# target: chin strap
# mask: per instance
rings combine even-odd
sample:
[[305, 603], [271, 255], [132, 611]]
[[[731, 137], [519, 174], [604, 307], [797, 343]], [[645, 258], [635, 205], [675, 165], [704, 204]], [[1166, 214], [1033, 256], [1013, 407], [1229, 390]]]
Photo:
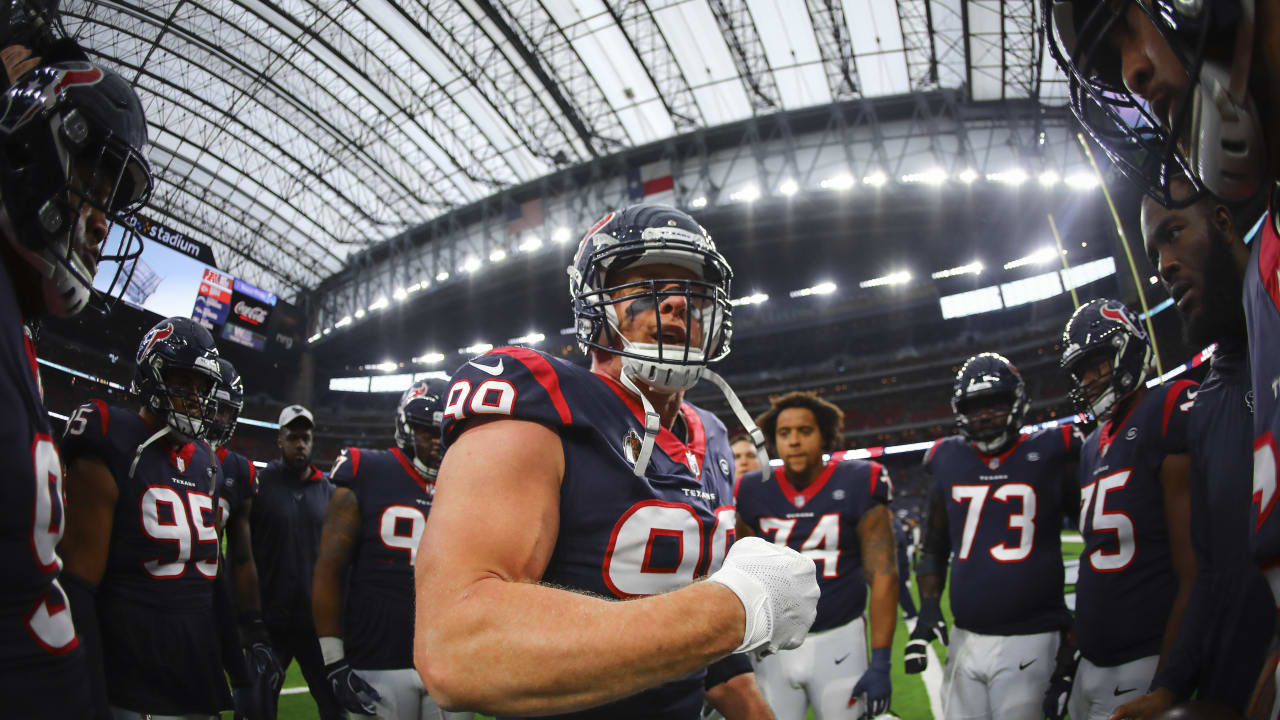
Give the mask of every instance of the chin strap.
[[718, 387], [724, 395], [736, 417], [749, 435], [755, 447], [763, 478], [766, 482], [771, 476], [770, 463], [765, 444], [765, 437], [727, 382], [714, 371], [704, 368], [701, 376], [710, 381]]
[[645, 412], [645, 431], [641, 447], [634, 466], [634, 474], [638, 477], [643, 477], [647, 469], [657, 435], [660, 431], [660, 417], [645, 394], [641, 392], [628, 373], [624, 372], [619, 377], [621, 384], [638, 396]]
[[129, 473], [129, 479], [133, 479], [136, 468], [145, 449], [151, 444], [170, 431], [169, 427], [166, 425], [153, 434], [138, 447], [133, 460], [130, 466]]

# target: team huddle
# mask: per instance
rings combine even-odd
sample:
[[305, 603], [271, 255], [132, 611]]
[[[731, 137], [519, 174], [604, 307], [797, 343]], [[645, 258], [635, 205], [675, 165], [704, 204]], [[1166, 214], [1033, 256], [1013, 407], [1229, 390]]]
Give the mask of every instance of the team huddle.
[[[0, 691], [7, 718], [50, 718], [274, 718], [286, 668], [297, 659], [320, 716], [622, 718], [869, 718], [893, 712], [892, 668], [926, 673], [945, 647], [940, 703], [948, 720], [1280, 717], [1280, 515], [1275, 514], [1280, 400], [1280, 282], [1280, 223], [1271, 207], [1252, 238], [1239, 218], [1252, 201], [1280, 199], [1280, 123], [1265, 120], [1280, 100], [1280, 4], [1272, 0], [1042, 0], [1047, 46], [1070, 80], [1073, 112], [1115, 164], [1147, 193], [1139, 212], [1145, 252], [1176, 304], [1188, 341], [1217, 348], [1203, 383], [1156, 376], [1149, 320], [1115, 299], [1091, 299], [1063, 321], [1059, 362], [1080, 415], [1043, 430], [1022, 432], [1031, 398], [1020, 372], [993, 347], [960, 366], [950, 399], [958, 433], [934, 442], [922, 459], [931, 483], [914, 572], [921, 607], [915, 614], [890, 474], [882, 464], [839, 453], [843, 413], [811, 392], [784, 393], [755, 419], [711, 366], [731, 351], [733, 266], [698, 221], [672, 206], [639, 204], [608, 213], [585, 232], [568, 272], [576, 337], [588, 367], [529, 348], [498, 348], [465, 362], [448, 381], [417, 381], [399, 398], [392, 448], [347, 448], [327, 472], [312, 464], [313, 414], [297, 404], [279, 415], [279, 458], [262, 468], [227, 448], [245, 401], [245, 382], [197, 321], [167, 317], [140, 338], [131, 389], [138, 410], [92, 401], [75, 410], [56, 439], [44, 403], [29, 324], [115, 300], [92, 286], [101, 262], [129, 263], [142, 247], [125, 219], [148, 201], [147, 122], [132, 86], [108, 67], [80, 58], [20, 68], [0, 114], [0, 346], [10, 480], [3, 484]], [[724, 392], [733, 425], [683, 399], [701, 381]], [[1084, 543], [1070, 607], [1060, 537], [1075, 529]], [[892, 656], [900, 602], [916, 620], [900, 657]]]

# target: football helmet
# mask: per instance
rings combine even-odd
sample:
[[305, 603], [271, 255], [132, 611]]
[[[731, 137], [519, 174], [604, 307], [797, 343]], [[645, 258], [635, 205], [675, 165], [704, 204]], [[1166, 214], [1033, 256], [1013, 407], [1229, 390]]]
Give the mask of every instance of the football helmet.
[[[1069, 393], [1080, 412], [1090, 412], [1099, 423], [1108, 420], [1122, 400], [1143, 386], [1149, 373], [1153, 354], [1148, 336], [1136, 314], [1118, 300], [1097, 299], [1078, 307], [1066, 325], [1061, 340], [1063, 347], [1060, 365], [1069, 375], [1073, 386]], [[1110, 361], [1110, 371], [1086, 383], [1084, 374], [1103, 360]]]
[[[215, 388], [214, 394], [216, 401], [215, 411], [210, 421], [208, 436], [209, 442], [216, 446], [225, 446], [231, 439], [239, 416], [243, 409], [245, 401], [245, 393], [242, 379], [230, 361], [219, 356], [218, 361], [221, 377]], [[224, 424], [220, 415], [224, 407], [230, 410], [229, 420]]]
[[148, 200], [152, 187], [151, 170], [142, 153], [147, 143], [146, 121], [140, 100], [128, 82], [111, 70], [91, 62], [64, 62], [33, 69], [6, 91], [0, 124], [0, 230], [19, 255], [34, 267], [43, 279], [44, 300], [50, 313], [61, 316], [72, 316], [86, 307], [94, 293], [96, 266], [82, 211], [88, 204], [103, 213], [108, 223], [107, 236], [99, 239], [98, 260], [118, 263], [104, 302], [107, 306], [126, 286], [135, 261], [142, 251], [142, 239], [134, 229], [132, 215]]
[[[1018, 437], [1029, 403], [1025, 382], [1016, 367], [1005, 357], [993, 352], [985, 352], [973, 356], [966, 360], [957, 374], [953, 387], [951, 406], [957, 427], [961, 434], [981, 452], [991, 454], [1006, 448]], [[994, 398], [1007, 398], [1010, 408], [1002, 423], [978, 427], [969, 415], [975, 411], [974, 405]]]
[[430, 457], [422, 458], [418, 457], [413, 428], [417, 426], [439, 434], [443, 420], [443, 411], [448, 384], [444, 380], [424, 379], [415, 382], [402, 394], [398, 406], [395, 421], [395, 441], [401, 451], [427, 479], [434, 480], [437, 475], [440, 463], [439, 450]]
[[[726, 382], [706, 366], [728, 355], [732, 338], [731, 267], [719, 252], [707, 231], [685, 212], [666, 205], [641, 203], [605, 215], [586, 232], [576, 252], [574, 264], [567, 268], [577, 341], [584, 354], [595, 350], [619, 355], [622, 359], [620, 382], [639, 398], [645, 412], [645, 436], [634, 467], [638, 476], [644, 475], [659, 429], [659, 416], [636, 382], [658, 392], [672, 393], [693, 387], [700, 379], [708, 379], [724, 393], [731, 408], [751, 436], [763, 468], [768, 466], [764, 437]], [[618, 303], [631, 302], [630, 308], [653, 308], [657, 317], [656, 342], [633, 342], [619, 330]], [[660, 264], [677, 266], [693, 273], [694, 279], [648, 280], [612, 285], [610, 275], [624, 269]], [[661, 303], [672, 297], [683, 297], [688, 310], [689, 329], [668, 341], [662, 327]], [[696, 322], [701, 333], [690, 332]]]
[[[131, 391], [145, 407], [164, 421], [166, 428], [184, 441], [204, 441], [212, 427], [217, 405], [216, 392], [222, 378], [218, 352], [210, 332], [190, 318], [172, 317], [160, 322], [148, 331], [139, 346]], [[189, 391], [170, 388], [170, 372], [177, 369], [188, 370], [208, 378], [207, 388], [195, 388], [199, 406], [195, 414], [174, 409], [172, 397], [185, 398]]]
[[[1042, 0], [1048, 49], [1069, 80], [1069, 102], [1075, 115], [1119, 169], [1165, 207], [1187, 206], [1199, 195], [1175, 198], [1168, 187], [1172, 178], [1186, 174], [1198, 190], [1207, 190], [1232, 203], [1253, 197], [1264, 179], [1265, 152], [1259, 114], [1247, 90], [1253, 47], [1255, 0]], [[1121, 58], [1109, 39], [1113, 30], [1125, 28], [1131, 8], [1144, 14], [1174, 52], [1187, 83], [1175, 97], [1162, 98], [1157, 107], [1128, 88], [1123, 77]]]

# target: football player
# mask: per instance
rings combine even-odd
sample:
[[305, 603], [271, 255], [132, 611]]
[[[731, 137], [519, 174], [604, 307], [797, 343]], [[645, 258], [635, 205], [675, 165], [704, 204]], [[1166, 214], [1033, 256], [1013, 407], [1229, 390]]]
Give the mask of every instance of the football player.
[[[1239, 203], [1259, 193], [1269, 193], [1269, 210], [1253, 247], [1244, 274], [1250, 377], [1254, 389], [1252, 553], [1280, 608], [1280, 513], [1274, 513], [1277, 483], [1276, 435], [1280, 435], [1280, 354], [1273, 345], [1280, 326], [1280, 228], [1276, 206], [1280, 198], [1280, 124], [1267, 118], [1276, 111], [1280, 96], [1280, 10], [1274, 3], [1249, 0], [1084, 2], [1046, 0], [1046, 12], [1051, 14], [1049, 48], [1072, 82], [1073, 109], [1089, 131], [1134, 181], [1168, 208], [1189, 204], [1196, 196], [1175, 191], [1176, 179], [1186, 174], [1197, 190], [1206, 190], [1228, 203]], [[1258, 701], [1268, 707], [1276, 697], [1274, 674]], [[1280, 714], [1278, 703], [1269, 716]], [[1280, 663], [1269, 662], [1280, 673]]]
[[[220, 533], [226, 536], [226, 547], [234, 579], [226, 573], [227, 563], [224, 557], [221, 581], [228, 584], [227, 592], [234, 588], [234, 606], [238, 613], [226, 619], [231, 630], [239, 626], [238, 640], [225, 638], [224, 654], [243, 646], [243, 658], [225, 657], [237, 707], [250, 707], [255, 718], [273, 714], [265, 706], [267, 697], [274, 698], [276, 690], [283, 682], [283, 671], [270, 647], [269, 635], [262, 619], [257, 570], [252, 553], [249, 515], [256, 489], [256, 468], [248, 459], [228, 447], [244, 403], [244, 382], [230, 361], [219, 357], [221, 379], [215, 389], [216, 409], [210, 427], [208, 438], [223, 472], [223, 481], [219, 494], [218, 522]], [[240, 677], [241, 667], [246, 670], [247, 676]]]
[[[782, 461], [782, 467], [748, 473], [739, 481], [736, 499], [741, 534], [758, 536], [803, 553], [820, 566], [818, 581], [821, 592], [815, 620], [803, 645], [765, 657], [756, 662], [756, 672], [763, 694], [780, 720], [802, 720], [811, 704], [818, 720], [868, 718], [888, 711], [891, 697], [890, 655], [897, 614], [899, 583], [893, 519], [888, 506], [893, 492], [888, 472], [877, 462], [832, 458], [824, 464], [823, 455], [835, 452], [844, 418], [839, 408], [809, 392], [794, 392], [771, 399], [771, 407], [756, 420]], [[863, 617], [870, 585], [870, 632]], [[872, 656], [866, 655], [869, 634]]]
[[[314, 419], [310, 410], [297, 404], [284, 407], [279, 416], [277, 444], [281, 454], [258, 473], [257, 492], [249, 509], [253, 552], [259, 573], [263, 618], [274, 655], [284, 669], [296, 658], [321, 718], [331, 720], [343, 718], [346, 714], [333, 695], [314, 625], [311, 598], [313, 572], [319, 551], [323, 518], [335, 488], [327, 475], [312, 463]], [[277, 698], [281, 688], [278, 684], [271, 686], [273, 698]]]
[[[326, 671], [338, 702], [350, 712], [392, 720], [435, 720], [445, 715], [425, 691], [412, 659], [413, 563], [429, 512], [442, 453], [439, 438], [446, 384], [438, 380], [417, 380], [402, 394], [394, 419], [396, 446], [386, 450], [346, 448], [329, 474], [336, 487], [325, 517], [313, 581], [313, 611]], [[449, 714], [453, 717], [470, 718], [470, 714]]]
[[[93, 716], [85, 653], [67, 605], [75, 581], [60, 573], [64, 566], [56, 547], [64, 532], [63, 467], [40, 392], [34, 345], [24, 331], [24, 324], [48, 315], [69, 317], [85, 309], [93, 295], [92, 283], [99, 263], [111, 259], [103, 251], [109, 232], [123, 233], [121, 243], [136, 255], [142, 244], [122, 220], [148, 200], [152, 176], [142, 152], [148, 141], [142, 106], [127, 81], [99, 64], [56, 64], [28, 73], [6, 93], [0, 124], [0, 309], [0, 342], [5, 358], [0, 390], [6, 420], [1, 447], [6, 458], [8, 480], [0, 485], [0, 554], [5, 582], [0, 594], [0, 697], [4, 697], [4, 714], [17, 718]], [[74, 139], [65, 134], [68, 126], [78, 129]]]
[[[1188, 700], [1194, 690], [1198, 700], [1221, 703], [1240, 715], [1246, 711], [1256, 678], [1262, 670], [1275, 616], [1269, 589], [1250, 560], [1249, 541], [1252, 447], [1252, 399], [1246, 354], [1246, 324], [1240, 300], [1249, 252], [1236, 229], [1230, 210], [1209, 195], [1184, 208], [1166, 208], [1150, 198], [1143, 201], [1141, 223], [1146, 250], [1177, 305], [1188, 341], [1196, 348], [1217, 343], [1208, 375], [1198, 389], [1189, 420], [1191, 471], [1191, 536], [1199, 567], [1175, 648], [1152, 684], [1153, 692], [1116, 710], [1119, 716], [1148, 718], [1176, 701]], [[1195, 192], [1188, 182], [1180, 181], [1173, 188], [1179, 199]]]
[[1161, 657], [1167, 656], [1177, 634], [1195, 573], [1195, 557], [1186, 528], [1190, 526], [1188, 423], [1197, 385], [1190, 380], [1178, 380], [1146, 388], [1153, 350], [1136, 314], [1116, 300], [1097, 299], [1078, 307], [1063, 332], [1061, 364], [1072, 380], [1071, 396], [1082, 412], [1090, 412], [1099, 424], [1083, 443], [1079, 474], [1081, 497], [1079, 528], [1085, 544], [1076, 587], [1075, 637], [1081, 655], [1068, 705], [1072, 720], [1106, 720], [1121, 704], [1140, 697], [1149, 688]]
[[734, 479], [735, 483], [747, 472], [760, 469], [756, 448], [750, 436], [745, 434], [739, 434], [730, 442], [733, 453]]
[[684, 391], [703, 378], [721, 387], [742, 424], [764, 440], [724, 381], [706, 367], [729, 352], [731, 269], [704, 229], [685, 213], [666, 206], [641, 204], [606, 215], [585, 234], [569, 272], [578, 343], [592, 356], [591, 371], [528, 348], [499, 348], [465, 363], [454, 375], [446, 398], [442, 434], [448, 451], [441, 466], [433, 509], [417, 558], [415, 663], [430, 694], [445, 708], [482, 710], [499, 715], [555, 714], [591, 708], [584, 716], [607, 718], [697, 718], [702, 705], [705, 667], [731, 653], [798, 646], [813, 619], [818, 592], [812, 560], [754, 537], [735, 543], [731, 456], [725, 426], [713, 415], [683, 401]]
[[1025, 435], [1020, 432], [1029, 403], [1025, 381], [1010, 360], [987, 351], [970, 357], [959, 369], [950, 401], [959, 434], [936, 441], [924, 457], [924, 468], [934, 478], [927, 506], [926, 530], [916, 568], [922, 608], [903, 657], [907, 673], [921, 673], [927, 666], [927, 643], [936, 637], [946, 645], [949, 637], [939, 604], [950, 566], [950, 605], [956, 627], [950, 638], [944, 670], [942, 705], [947, 720], [1040, 719], [1043, 697], [1049, 685], [1062, 632], [1071, 625], [1063, 594], [1064, 572], [1060, 544], [1062, 517], [1074, 507], [1074, 473], [1081, 443], [1080, 434], [1069, 424]]
[[142, 407], [137, 413], [96, 400], [83, 405], [69, 418], [61, 447], [67, 466], [67, 531], [60, 546], [67, 573], [93, 592], [71, 603], [75, 621], [86, 639], [100, 636], [100, 644], [86, 641], [91, 660], [105, 676], [106, 695], [114, 718], [140, 718], [152, 715], [211, 715], [231, 706], [214, 615], [214, 582], [220, 568], [216, 520], [221, 472], [205, 440], [216, 405], [214, 391], [221, 374], [211, 333], [191, 319], [176, 317], [163, 320], [146, 333], [139, 346], [131, 391]]

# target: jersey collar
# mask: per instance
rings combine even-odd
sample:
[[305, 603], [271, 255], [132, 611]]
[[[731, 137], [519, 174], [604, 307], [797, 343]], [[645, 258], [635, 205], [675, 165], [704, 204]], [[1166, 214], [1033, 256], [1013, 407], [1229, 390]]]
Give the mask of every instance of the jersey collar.
[[1141, 403], [1141, 399], [1135, 399], [1131, 403], [1122, 420], [1117, 424], [1114, 416], [1099, 428], [1099, 451], [1100, 455], [1105, 455], [1121, 429], [1126, 426], [1134, 412]]
[[397, 447], [392, 447], [390, 452], [409, 475], [424, 491], [430, 494], [430, 489], [435, 483], [429, 482], [405, 456], [401, 450]]
[[[696, 410], [689, 403], [682, 402], [680, 409], [688, 429], [689, 443], [682, 442], [669, 428], [662, 427], [656, 439], [656, 444], [667, 454], [670, 459], [693, 470], [688, 458], [693, 457], [698, 470], [692, 473], [698, 479], [705, 464], [706, 444], [705, 428]], [[596, 373], [591, 374], [600, 379], [622, 400], [643, 427], [644, 413], [640, 402], [618, 382], [609, 377]]]
[[840, 461], [832, 458], [814, 480], [802, 491], [797, 491], [786, 477], [785, 465], [774, 469], [774, 474], [780, 489], [788, 500], [798, 508], [802, 508], [818, 494], [833, 475]]
[[976, 453], [989, 468], [994, 470], [1000, 467], [1020, 445], [1027, 436], [1020, 433], [1018, 437], [1012, 446], [1004, 452], [997, 455], [989, 455], [982, 452], [973, 446]]

